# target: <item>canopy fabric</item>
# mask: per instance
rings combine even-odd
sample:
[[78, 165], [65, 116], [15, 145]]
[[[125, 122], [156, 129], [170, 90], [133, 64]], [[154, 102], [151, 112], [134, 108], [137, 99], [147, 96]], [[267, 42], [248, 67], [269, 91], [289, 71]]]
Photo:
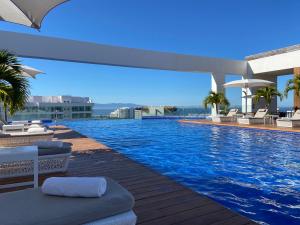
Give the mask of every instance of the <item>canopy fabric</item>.
[[260, 87], [269, 86], [275, 83], [266, 80], [258, 79], [244, 79], [242, 80], [237, 80], [229, 82], [224, 84], [224, 87], [234, 87], [245, 88]]
[[270, 81], [259, 79], [244, 79], [240, 80], [237, 80], [226, 83], [224, 85], [225, 88], [230, 87], [237, 87], [247, 89], [243, 91], [244, 95], [242, 98], [245, 98], [246, 103], [245, 106], [245, 112], [247, 115], [248, 109], [248, 98], [251, 97], [252, 97], [252, 95], [248, 95], [248, 92], [246, 91], [248, 88], [259, 87], [263, 87], [272, 85], [274, 83]]
[[69, 0], [0, 0], [0, 20], [3, 20], [9, 22], [20, 24], [38, 29], [40, 29], [43, 19], [51, 9]]
[[35, 76], [39, 74], [43, 74], [44, 72], [28, 66], [23, 65], [21, 66], [22, 74], [22, 75], [26, 77], [35, 78]]

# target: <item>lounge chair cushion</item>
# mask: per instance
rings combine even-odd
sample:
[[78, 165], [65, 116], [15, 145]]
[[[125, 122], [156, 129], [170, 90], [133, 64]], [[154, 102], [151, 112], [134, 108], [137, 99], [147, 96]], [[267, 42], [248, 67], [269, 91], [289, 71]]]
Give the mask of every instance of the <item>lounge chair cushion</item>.
[[41, 148], [62, 148], [64, 143], [63, 141], [36, 141], [38, 142], [34, 142], [33, 144]]
[[43, 127], [32, 127], [34, 128], [30, 128], [26, 131], [29, 133], [41, 133], [46, 132], [47, 129]]
[[31, 124], [42, 124], [42, 121], [40, 120], [33, 120], [32, 119]]
[[38, 154], [39, 156], [52, 155], [62, 154], [66, 154], [71, 152], [71, 148], [72, 144], [70, 143], [68, 143], [64, 142], [62, 147], [60, 148], [49, 147], [49, 148], [42, 147], [38, 147]]
[[1, 224], [10, 225], [71, 225], [69, 224], [76, 225], [87, 223], [118, 214], [129, 211], [133, 208], [134, 202], [133, 196], [125, 189], [113, 180], [106, 178], [108, 186], [106, 193], [101, 198], [75, 198], [51, 196], [44, 195], [40, 189], [28, 189], [20, 191], [5, 193], [0, 195], [0, 212]]

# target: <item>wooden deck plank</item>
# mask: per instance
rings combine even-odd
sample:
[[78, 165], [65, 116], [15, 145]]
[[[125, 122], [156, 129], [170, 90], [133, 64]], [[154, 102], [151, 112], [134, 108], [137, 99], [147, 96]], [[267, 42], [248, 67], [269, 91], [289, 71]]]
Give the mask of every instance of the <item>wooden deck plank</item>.
[[[157, 225], [170, 224], [185, 224], [183, 225], [212, 224], [217, 225], [221, 224], [244, 225], [253, 223], [251, 220], [227, 209], [214, 201], [187, 188], [147, 167], [136, 162], [98, 142], [95, 141], [65, 127], [56, 127], [55, 132], [55, 139], [73, 143], [72, 154], [68, 171], [66, 174], [51, 174], [40, 177], [40, 185], [44, 179], [50, 176], [108, 176], [116, 180], [133, 194], [136, 200], [134, 210], [138, 217], [138, 224], [142, 224], [146, 225], [153, 224]], [[20, 178], [0, 180], [0, 183], [4, 183], [27, 180], [31, 177]], [[17, 189], [9, 189], [12, 191]]]

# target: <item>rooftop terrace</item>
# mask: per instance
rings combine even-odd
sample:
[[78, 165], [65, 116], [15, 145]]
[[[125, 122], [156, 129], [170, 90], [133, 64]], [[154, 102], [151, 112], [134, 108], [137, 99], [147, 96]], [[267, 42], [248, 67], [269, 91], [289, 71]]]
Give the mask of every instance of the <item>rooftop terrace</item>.
[[[162, 175], [118, 153], [104, 145], [86, 137], [76, 132], [65, 127], [57, 127], [54, 138], [73, 143], [72, 156], [67, 174], [51, 174], [51, 176], [55, 175], [64, 176], [107, 176], [116, 180], [134, 195], [136, 202], [134, 210], [138, 217], [138, 224], [148, 225], [171, 224], [193, 225], [198, 224], [206, 225], [210, 224], [217, 225], [242, 225], [255, 224], [254, 222], [230, 210], [210, 199], [189, 189]], [[13, 182], [17, 179], [0, 180], [0, 184]], [[40, 185], [45, 178], [47, 176], [40, 176]], [[3, 191], [10, 191], [16, 189], [11, 189]], [[21, 178], [23, 180], [29, 178]]]

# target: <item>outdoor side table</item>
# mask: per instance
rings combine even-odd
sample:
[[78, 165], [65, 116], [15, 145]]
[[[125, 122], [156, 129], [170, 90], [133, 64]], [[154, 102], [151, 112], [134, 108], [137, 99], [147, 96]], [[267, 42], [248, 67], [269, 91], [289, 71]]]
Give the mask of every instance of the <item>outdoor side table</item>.
[[[0, 178], [5, 178], [9, 177], [5, 173], [9, 172], [10, 168], [10, 165], [14, 165], [11, 169], [13, 175], [14, 170], [18, 169], [18, 165], [20, 165], [25, 162], [30, 164], [28, 169], [32, 169], [33, 167], [33, 181], [23, 182], [14, 183], [12, 184], [0, 185], [0, 188], [8, 188], [21, 186], [32, 185], [33, 183], [34, 188], [38, 188], [38, 150], [37, 146], [21, 146], [19, 147], [10, 147], [0, 148], [0, 165], [5, 165], [3, 166], [5, 167], [0, 167]], [[7, 166], [6, 168], [5, 166], [6, 164]]]
[[277, 115], [266, 115], [264, 120], [264, 124], [266, 124], [265, 121], [267, 118], [271, 123], [270, 124], [274, 125], [275, 124], [275, 120], [279, 118], [279, 116]]

